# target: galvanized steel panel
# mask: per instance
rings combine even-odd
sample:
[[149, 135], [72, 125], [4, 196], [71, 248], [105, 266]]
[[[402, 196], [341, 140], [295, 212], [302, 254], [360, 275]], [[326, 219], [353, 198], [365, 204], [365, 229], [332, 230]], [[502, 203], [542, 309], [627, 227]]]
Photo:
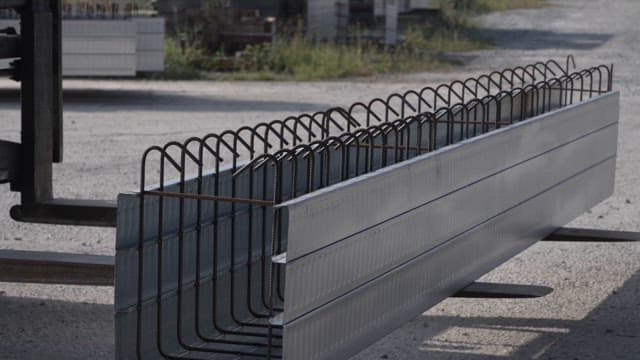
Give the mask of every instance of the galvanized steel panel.
[[348, 296], [343, 296], [291, 323], [285, 324], [284, 359], [347, 359], [378, 339], [454, 293], [580, 214], [612, 193], [616, 158], [611, 158], [577, 174], [543, 193], [478, 226], [463, 233], [449, 241], [351, 292]]
[[152, 51], [144, 50], [142, 51], [137, 51], [136, 56], [136, 67], [137, 71], [141, 72], [164, 71], [164, 50]]
[[164, 48], [164, 33], [138, 33], [136, 39], [136, 44], [135, 48], [138, 52], [143, 51], [162, 51]]
[[[272, 256], [269, 246], [264, 253], [255, 239], [272, 232], [271, 222], [261, 223], [261, 211], [267, 211], [267, 220], [272, 218], [272, 209], [264, 210], [255, 207], [237, 206], [235, 210], [235, 257], [230, 251], [230, 203], [219, 203], [217, 230], [211, 225], [214, 218], [212, 202], [205, 202], [198, 220], [194, 200], [185, 200], [181, 242], [179, 236], [179, 199], [165, 198], [161, 213], [158, 197], [145, 196], [144, 209], [140, 208], [140, 194], [121, 194], [118, 200], [117, 253], [115, 306], [116, 312], [116, 346], [118, 358], [133, 358], [137, 347], [135, 325], [140, 324], [141, 348], [147, 358], [160, 358], [154, 340], [159, 336], [167, 351], [178, 354], [183, 350], [177, 342], [176, 325], [178, 312], [182, 318], [180, 324], [184, 328], [183, 341], [192, 346], [205, 346], [193, 332], [197, 324], [193, 304], [212, 304], [211, 291], [215, 277], [219, 321], [231, 325], [229, 305], [235, 302], [239, 304], [246, 295], [247, 279], [252, 279], [252, 292], [258, 292], [260, 286], [269, 282], [258, 269], [260, 258]], [[568, 172], [580, 170], [602, 155], [598, 150], [601, 146], [615, 152], [610, 140], [616, 133], [615, 121], [608, 124], [591, 119], [586, 113], [599, 114], [596, 108], [581, 112], [578, 106], [569, 117], [556, 111], [556, 122], [547, 119], [544, 125], [531, 120], [527, 128], [533, 138], [507, 135], [521, 131], [519, 125], [496, 131], [498, 141], [489, 135], [475, 138], [484, 145], [477, 146], [472, 140], [421, 157], [384, 168], [375, 174], [397, 171], [404, 174], [398, 181], [406, 181], [406, 189], [401, 189], [391, 182], [377, 190], [409, 190], [426, 196], [403, 198], [409, 205], [382, 207], [383, 213], [368, 219], [352, 218], [364, 234], [389, 217], [389, 225], [401, 215], [418, 209], [422, 201], [433, 203], [423, 208], [433, 213], [420, 213], [418, 217], [442, 215], [454, 210], [458, 199], [493, 193], [524, 176], [531, 190], [520, 197], [548, 187], [563, 179]], [[304, 320], [314, 317], [319, 309], [328, 309], [327, 317], [334, 312], [333, 304], [344, 297], [346, 289], [356, 292], [410, 262], [418, 255], [443, 244], [442, 239], [457, 235], [456, 225], [465, 228], [486, 220], [491, 214], [469, 211], [464, 223], [443, 227], [431, 244], [413, 241], [416, 234], [403, 226], [387, 227], [376, 236], [353, 236], [358, 230], [332, 232], [333, 225], [324, 228], [331, 237], [342, 232], [358, 246], [346, 246], [335, 252], [343, 244], [314, 237], [322, 245], [307, 244], [297, 256], [288, 256], [285, 292], [285, 346], [291, 346], [288, 359], [307, 358], [314, 355], [293, 343], [306, 344], [305, 340], [298, 340], [297, 336], [317, 336], [318, 329]], [[246, 173], [236, 178], [236, 197], [273, 198], [272, 170], [259, 170], [256, 177], [267, 171], [269, 180], [263, 193], [256, 182], [251, 191]], [[328, 184], [338, 184], [314, 195], [323, 197], [345, 187], [351, 188], [377, 180], [376, 175], [366, 175], [340, 184], [341, 166], [335, 161], [330, 164]], [[354, 249], [381, 240], [379, 248], [389, 252], [389, 256], [374, 264], [348, 257], [337, 262], [339, 256], [353, 254]], [[209, 194], [218, 176], [221, 196], [230, 196], [233, 169], [228, 168], [202, 176], [203, 194]], [[514, 104], [531, 103], [531, 95], [522, 93], [512, 100], [506, 98], [487, 105], [486, 112], [493, 114]], [[352, 341], [347, 350], [322, 345], [325, 349], [308, 348], [321, 356], [344, 356], [360, 346], [358, 341], [370, 341], [370, 336]], [[560, 173], [540, 182], [528, 178], [537, 172], [545, 161]], [[393, 150], [375, 152], [373, 169], [382, 168], [386, 157], [387, 165], [396, 162]], [[212, 329], [211, 310], [205, 306], [200, 315], [202, 329], [211, 336], [220, 336]], [[455, 162], [482, 152], [484, 166], [458, 167]], [[282, 189], [292, 188], [290, 167], [284, 166]], [[184, 181], [184, 193], [197, 193], [197, 178]], [[315, 279], [322, 281], [323, 291], [304, 289], [301, 282], [312, 283]], [[416, 159], [437, 158], [437, 167], [423, 168]], [[389, 249], [384, 239], [399, 238], [404, 245]], [[504, 201], [491, 202], [491, 211], [498, 212], [510, 203]], [[319, 172], [310, 178], [315, 187], [326, 185]], [[235, 293], [229, 291], [231, 269], [237, 275]], [[584, 154], [567, 168], [560, 165], [573, 157], [576, 152]], [[197, 257], [195, 243], [200, 245], [200, 269], [195, 269], [193, 261]], [[183, 250], [182, 278], [178, 277], [179, 247]], [[165, 184], [164, 191], [179, 191], [178, 183]], [[311, 195], [298, 198], [284, 207], [315, 198]], [[221, 240], [215, 252], [211, 238], [215, 232]], [[470, 185], [459, 177], [479, 175]], [[445, 145], [444, 132], [439, 130], [437, 144]], [[352, 156], [348, 172], [354, 177], [355, 163]], [[325, 206], [326, 211], [340, 209], [340, 203]], [[252, 322], [250, 314], [237, 313], [241, 319]], [[248, 232], [249, 210], [253, 219], [252, 233]], [[570, 123], [572, 118], [584, 116], [580, 123]], [[330, 217], [320, 214], [321, 221], [333, 221]], [[335, 151], [327, 151], [332, 158], [341, 156]], [[427, 147], [429, 139], [425, 137], [419, 145]], [[442, 172], [444, 164], [456, 172]], [[196, 294], [197, 284], [207, 292]], [[350, 157], [361, 150], [349, 148]], [[613, 103], [617, 102], [617, 94], [607, 99]], [[522, 168], [521, 172], [509, 172], [510, 168]], [[301, 182], [297, 184], [301, 194], [305, 185]], [[249, 247], [253, 248], [251, 260], [247, 256]], [[377, 206], [375, 202], [368, 202], [363, 207]], [[161, 268], [157, 260], [160, 253], [163, 259]], [[212, 254], [217, 257], [217, 268], [212, 261]], [[503, 150], [490, 152], [491, 145]], [[419, 141], [411, 131], [413, 144]], [[143, 209], [145, 221], [138, 220]], [[292, 237], [283, 239], [285, 247]], [[454, 137], [462, 134], [455, 128]], [[380, 146], [381, 138], [372, 142]], [[457, 190], [456, 195], [443, 196]], [[139, 224], [145, 225], [141, 234]], [[302, 165], [297, 171], [306, 171]], [[296, 243], [287, 250], [296, 249]], [[183, 301], [179, 310], [177, 301]], [[394, 193], [402, 197], [403, 191]]]
[[164, 26], [165, 22], [163, 18], [135, 18], [134, 20], [136, 27], [136, 70], [140, 72], [155, 71], [164, 71]]
[[[140, 238], [140, 195], [136, 193], [120, 194], [118, 201], [118, 222], [116, 234], [116, 273], [115, 286], [116, 336], [116, 355], [118, 359], [136, 358], [136, 328], [139, 316], [142, 321], [140, 330], [144, 359], [161, 359], [156, 341], [159, 336], [166, 352], [174, 354], [182, 352], [176, 331], [177, 317], [180, 313], [183, 328], [182, 341], [190, 346], [204, 346], [194, 331], [198, 325], [203, 335], [213, 338], [222, 336], [214, 329], [212, 305], [199, 306], [199, 318], [195, 316], [196, 304], [213, 304], [212, 291], [216, 290], [217, 322], [226, 327], [236, 327], [229, 314], [231, 303], [241, 304], [246, 296], [250, 279], [252, 293], [257, 294], [263, 285], [263, 271], [260, 265], [264, 254], [259, 241], [263, 225], [266, 233], [270, 233], [271, 223], [262, 223], [262, 210], [267, 212], [267, 218], [271, 218], [272, 209], [251, 208], [244, 206], [236, 206], [236, 228], [235, 257], [231, 255], [229, 236], [232, 227], [230, 221], [231, 208], [229, 203], [220, 204], [216, 228], [212, 223], [214, 216], [212, 202], [205, 203], [199, 220], [195, 210], [195, 201], [187, 200], [185, 204], [183, 239], [179, 239], [179, 199], [164, 198], [163, 211], [159, 211], [159, 197], [145, 196], [144, 209], [145, 225]], [[209, 172], [203, 176], [203, 187], [210, 191], [217, 175], [222, 194], [229, 194], [233, 169], [223, 167], [218, 175]], [[247, 197], [248, 185], [246, 175], [236, 180], [239, 187], [238, 196]], [[234, 313], [240, 321], [252, 322], [256, 319], [241, 308]], [[189, 179], [184, 186], [184, 191], [194, 193], [197, 186], [197, 179]], [[266, 311], [257, 297], [252, 297], [252, 308]], [[225, 355], [199, 354], [198, 358], [227, 359]], [[179, 248], [183, 250], [182, 278], [179, 278]], [[178, 191], [178, 183], [165, 184], [164, 191]], [[253, 212], [251, 237], [248, 231], [248, 211]], [[215, 345], [217, 349], [238, 350], [238, 346]], [[253, 191], [256, 197], [264, 196], [257, 184]], [[231, 276], [235, 276], [235, 291], [231, 292]], [[161, 275], [158, 271], [160, 251], [162, 255]], [[220, 239], [215, 247], [213, 240], [214, 232]], [[249, 245], [253, 250], [252, 258], [248, 258]], [[196, 268], [195, 259], [199, 257], [200, 267]], [[273, 189], [273, 183], [267, 183], [267, 189]], [[196, 244], [200, 245], [200, 252], [196, 253]], [[162, 223], [162, 237], [158, 234]], [[156, 184], [147, 189], [158, 189]], [[214, 268], [214, 256], [218, 262]], [[178, 308], [178, 301], [182, 301], [182, 306]], [[143, 283], [137, 282], [140, 275]], [[249, 244], [249, 238], [255, 239]]]
[[[123, 20], [72, 20], [66, 19], [62, 21], [63, 39], [63, 75], [68, 76], [133, 76], [139, 71], [164, 71], [164, 18], [135, 18]], [[9, 26], [16, 27], [19, 31], [19, 21], [12, 19], [0, 19], [0, 28]]]
[[[288, 214], [290, 220], [287, 238], [294, 234], [306, 233], [304, 237], [297, 239], [288, 245], [287, 254], [290, 261], [306, 254], [327, 246], [340, 239], [418, 206], [472, 182], [486, 177], [496, 172], [570, 141], [577, 139], [604, 126], [617, 122], [617, 112], [613, 111], [619, 100], [619, 93], [612, 93], [574, 105], [464, 141], [436, 151], [339, 184], [321, 191], [302, 196], [281, 205]], [[485, 150], [494, 148], [501, 152], [498, 156], [484, 156]], [[441, 172], [445, 165], [448, 172]], [[481, 161], [468, 161], [472, 158]]]
[[[459, 232], [485, 220], [518, 202], [528, 198], [565, 178], [615, 153], [616, 147], [617, 128], [615, 124], [514, 166], [500, 171], [494, 175], [471, 183], [410, 210], [310, 254], [287, 262], [287, 275], [285, 321], [291, 320], [335, 298], [421, 253], [446, 241]], [[497, 155], [489, 149], [481, 155], [488, 157]], [[481, 204], [482, 208], [472, 206], [468, 204]], [[423, 234], [424, 230], [429, 229], [427, 238]], [[469, 159], [469, 161], [481, 161], [481, 159]], [[391, 186], [401, 186], [399, 182]], [[294, 241], [290, 237], [289, 244]]]
[[163, 17], [139, 17], [131, 19], [135, 22], [136, 29], [136, 33], [139, 34], [149, 33], [153, 34], [164, 33], [165, 22]]
[[65, 54], [63, 57], [63, 74], [69, 76], [89, 76], [93, 75], [114, 76], [128, 76], [135, 75], [136, 58], [135, 54], [90, 54], [86, 53], [84, 54]]
[[136, 24], [130, 20], [66, 20], [62, 22], [63, 36], [63, 74], [67, 76], [131, 76], [136, 74]]
[[127, 54], [136, 55], [136, 43], [133, 38], [127, 37], [102, 37], [96, 38], [88, 36], [75, 36], [65, 38], [63, 42], [63, 52], [64, 56], [75, 55], [118, 55]]
[[126, 20], [62, 20], [62, 26], [63, 38], [66, 37], [83, 36], [106, 37], [121, 37], [125, 36], [135, 38], [136, 30], [136, 23], [128, 19]]
[[[282, 205], [287, 247], [285, 302], [285, 357], [290, 359], [305, 358], [330, 359], [345, 358], [392, 329], [389, 324], [399, 324], [426, 309], [429, 301], [416, 298], [409, 288], [393, 288], [396, 280], [385, 282], [392, 272], [403, 278], [403, 268], [411, 266], [427, 255], [435, 262], [464, 269], [464, 275], [453, 268], [450, 275], [429, 278], [424, 289], [432, 288], [437, 302], [546, 235], [603, 199], [612, 192], [616, 148], [619, 95], [615, 92], [583, 103], [558, 110], [532, 119], [354, 179], [296, 199]], [[507, 242], [492, 242], [496, 234], [481, 230], [496, 222], [508, 230], [503, 237]], [[441, 249], [467, 247], [478, 250], [438, 256]], [[369, 302], [392, 302], [375, 305], [389, 310], [358, 314], [357, 309], [373, 309]], [[509, 238], [509, 231], [523, 233], [540, 234], [527, 239]], [[481, 247], [458, 239], [461, 233], [469, 233]], [[558, 205], [558, 198], [573, 205], [566, 209]], [[464, 255], [485, 257], [485, 262], [468, 259]], [[378, 313], [386, 319], [371, 318], [372, 313]], [[393, 301], [393, 294], [404, 294]]]

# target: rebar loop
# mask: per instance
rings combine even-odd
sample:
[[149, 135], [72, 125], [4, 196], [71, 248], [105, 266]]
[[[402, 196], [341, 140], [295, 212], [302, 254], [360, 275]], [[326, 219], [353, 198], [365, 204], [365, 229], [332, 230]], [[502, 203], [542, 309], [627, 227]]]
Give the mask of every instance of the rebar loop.
[[[281, 215], [274, 205], [328, 186], [581, 101], [611, 91], [613, 67], [603, 65], [571, 71], [568, 66], [575, 61], [570, 55], [563, 66], [553, 60], [515, 67], [437, 86], [408, 91], [311, 114], [303, 114], [206, 136], [149, 148], [143, 155], [141, 163], [137, 286], [136, 350], [138, 358], [198, 359], [211, 358], [213, 354], [227, 354], [250, 358], [280, 358], [283, 339], [282, 325], [279, 315], [283, 310], [285, 277], [283, 261], [272, 261], [272, 257], [286, 252], [287, 245], [281, 233]], [[158, 185], [146, 186], [153, 179]]]

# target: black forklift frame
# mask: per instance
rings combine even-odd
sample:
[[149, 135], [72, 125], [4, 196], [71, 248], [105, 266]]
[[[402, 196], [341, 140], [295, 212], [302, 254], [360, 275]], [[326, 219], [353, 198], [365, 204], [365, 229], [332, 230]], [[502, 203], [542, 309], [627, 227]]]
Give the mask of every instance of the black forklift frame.
[[[22, 132], [20, 144], [5, 141], [1, 142], [0, 168], [4, 169], [0, 182], [10, 182], [12, 191], [19, 191], [21, 195], [21, 204], [11, 208], [11, 217], [18, 221], [57, 224], [97, 226], [115, 226], [116, 214], [116, 201], [107, 201], [68, 199], [58, 199], [54, 197], [52, 178], [52, 164], [63, 162], [62, 73], [61, 18], [59, 0], [0, 0], [0, 7], [12, 7], [20, 14], [21, 26], [21, 35], [5, 35], [1, 44], [11, 44], [11, 48], [1, 52], [3, 58], [19, 58], [12, 62], [11, 77], [21, 83], [21, 126]], [[16, 34], [14, 30], [5, 32]]]
[[[21, 27], [20, 35], [12, 28], [0, 30], [0, 59], [13, 59], [10, 70], [1, 72], [20, 82], [21, 114], [21, 143], [0, 140], [0, 183], [10, 183], [11, 190], [20, 192], [20, 204], [11, 208], [10, 215], [16, 221], [56, 224], [90, 226], [116, 226], [116, 201], [65, 199], [54, 198], [52, 175], [53, 164], [63, 161], [62, 71], [62, 46], [60, 4], [59, 0], [0, 0], [0, 8], [12, 8], [20, 15]], [[0, 281], [103, 285], [113, 285], [113, 257], [58, 253], [54, 252], [32, 252], [1, 250], [0, 255]]]

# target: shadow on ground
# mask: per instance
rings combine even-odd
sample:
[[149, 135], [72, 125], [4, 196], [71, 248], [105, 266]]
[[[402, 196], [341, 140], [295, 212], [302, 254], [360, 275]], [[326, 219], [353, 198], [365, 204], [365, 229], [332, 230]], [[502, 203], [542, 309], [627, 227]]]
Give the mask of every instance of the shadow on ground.
[[519, 29], [502, 29], [480, 28], [477, 33], [477, 36], [492, 43], [496, 47], [505, 49], [526, 50], [558, 49], [575, 50], [591, 50], [599, 47], [603, 45], [613, 37], [613, 34], [583, 33], [575, 33], [557, 32], [545, 30]]
[[113, 359], [114, 349], [114, 340], [113, 309], [112, 305], [102, 305], [49, 300], [0, 296], [0, 358], [4, 360], [18, 360], [63, 359], [67, 360], [84, 359]]
[[[408, 359], [490, 360], [503, 359], [636, 359], [640, 351], [640, 270], [627, 280], [623, 286], [612, 293], [585, 317], [579, 320], [567, 320], [535, 318], [489, 317], [463, 317], [428, 315], [414, 320], [400, 332], [389, 334], [388, 343], [404, 343], [396, 340], [400, 337], [409, 337], [410, 341], [403, 342], [415, 344], [403, 349], [394, 348], [385, 345], [385, 340], [359, 356], [358, 359], [375, 359], [380, 358], [393, 360]], [[469, 299], [463, 301], [483, 301], [478, 299]], [[383, 349], [392, 349], [385, 353]]]
[[[86, 111], [93, 112], [97, 110], [104, 111], [128, 111], [132, 110], [196, 112], [223, 112], [268, 111], [308, 112], [319, 111], [330, 107], [329, 105], [309, 102], [281, 101], [237, 100], [237, 99], [189, 95], [165, 91], [133, 90], [74, 89], [66, 89], [63, 94], [65, 109], [80, 112]], [[18, 89], [5, 89], [0, 89], [0, 105], [6, 109], [20, 109], [20, 93]]]
[[[635, 359], [640, 352], [640, 271], [627, 280], [623, 286], [611, 294], [584, 318], [579, 320], [566, 320], [531, 318], [424, 316], [411, 322], [409, 329], [389, 336], [412, 336], [416, 345], [403, 349], [385, 347], [384, 340], [375, 346], [391, 350], [378, 358], [391, 359], [451, 359], [455, 360], [528, 359], [534, 358], [553, 359]], [[114, 350], [113, 306], [0, 296], [0, 354], [3, 359], [41, 359], [44, 354], [53, 359], [112, 359]], [[457, 331], [456, 339], [465, 339], [452, 341], [446, 336], [448, 331]], [[380, 354], [379, 350], [373, 349], [373, 353]]]

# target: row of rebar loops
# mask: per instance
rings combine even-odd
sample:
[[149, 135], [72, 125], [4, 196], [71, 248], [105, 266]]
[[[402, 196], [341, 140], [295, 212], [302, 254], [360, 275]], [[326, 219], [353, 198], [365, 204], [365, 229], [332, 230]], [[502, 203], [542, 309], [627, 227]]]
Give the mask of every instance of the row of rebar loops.
[[[390, 95], [386, 100], [378, 98], [366, 103], [356, 103], [347, 108], [332, 108], [327, 111], [297, 116], [198, 138], [191, 138], [182, 143], [174, 142], [150, 148], [144, 153], [142, 162], [140, 202], [144, 205], [145, 196], [157, 196], [159, 201], [156, 315], [158, 351], [166, 358], [179, 358], [162, 348], [162, 261], [163, 207], [165, 197], [179, 197], [178, 324], [181, 324], [184, 227], [184, 203], [187, 198], [195, 201], [200, 220], [204, 201], [213, 201], [213, 261], [212, 312], [215, 331], [225, 337], [207, 337], [200, 329], [200, 256], [196, 256], [196, 331], [200, 340], [210, 345], [195, 347], [182, 341], [182, 327], [178, 325], [178, 338], [181, 348], [192, 353], [215, 353], [277, 358], [282, 338], [281, 328], [266, 321], [281, 309], [284, 302], [282, 272], [267, 254], [280, 254], [284, 249], [279, 232], [279, 214], [273, 214], [275, 221], [271, 234], [267, 234], [268, 208], [283, 201], [376, 169], [438, 148], [438, 124], [445, 124], [445, 145], [524, 119], [526, 103], [522, 100], [520, 109], [514, 109], [514, 98], [520, 94], [530, 94], [530, 116], [550, 110], [553, 90], [558, 90], [560, 106], [572, 104], [577, 90], [580, 100], [611, 90], [611, 68], [600, 66], [572, 73], [568, 72], [570, 57], [564, 69], [554, 60], [496, 72], [436, 87]], [[263, 309], [254, 309], [252, 299], [252, 228], [249, 233], [245, 306], [258, 322], [245, 322], [235, 316], [234, 292], [235, 226], [236, 203], [249, 204], [249, 227], [253, 226], [253, 207], [259, 207], [262, 225], [260, 270], [261, 282], [259, 297]], [[231, 201], [231, 227], [231, 316], [238, 327], [224, 328], [217, 323], [216, 282], [218, 238], [217, 225], [220, 201]], [[224, 152], [231, 155], [232, 189], [228, 199], [220, 195], [220, 176], [215, 176], [213, 195], [203, 194], [203, 181], [206, 157], [212, 158], [215, 175], [221, 173]], [[155, 192], [145, 190], [147, 161], [151, 153], [160, 154], [159, 189]], [[138, 308], [142, 306], [142, 276], [145, 206], [140, 206], [140, 227], [138, 287]], [[176, 193], [165, 192], [167, 164], [180, 174], [179, 189]], [[498, 109], [504, 99], [512, 99], [507, 122], [501, 121], [502, 114], [499, 110], [491, 120], [487, 110], [492, 102]], [[236, 178], [245, 172], [249, 174], [249, 197], [236, 198]], [[190, 164], [197, 169], [197, 194], [186, 192], [187, 171]], [[254, 199], [255, 173], [269, 164], [272, 171], [263, 170], [260, 178], [262, 199]], [[246, 351], [210, 346], [215, 344], [261, 348], [264, 352]], [[291, 169], [290, 190], [284, 192], [282, 175], [284, 166]], [[331, 155], [338, 156], [339, 175], [331, 177]], [[305, 168], [304, 186], [299, 187], [298, 170]], [[141, 320], [139, 316], [137, 333], [140, 352]], [[248, 154], [249, 163], [239, 164], [244, 152]], [[200, 233], [196, 245], [196, 253], [200, 254]], [[199, 233], [201, 225], [199, 220], [196, 228]], [[458, 126], [457, 139], [454, 129]], [[355, 166], [350, 165], [353, 158]]]
[[[197, 160], [196, 161], [198, 160], [194, 158], [196, 157], [192, 155], [194, 154], [191, 154], [191, 157], [195, 159], [193, 160]], [[173, 144], [171, 144], [177, 146], [180, 144], [175, 143]], [[185, 154], [188, 154], [188, 152], [185, 152]], [[235, 160], [235, 157], [234, 158]]]

